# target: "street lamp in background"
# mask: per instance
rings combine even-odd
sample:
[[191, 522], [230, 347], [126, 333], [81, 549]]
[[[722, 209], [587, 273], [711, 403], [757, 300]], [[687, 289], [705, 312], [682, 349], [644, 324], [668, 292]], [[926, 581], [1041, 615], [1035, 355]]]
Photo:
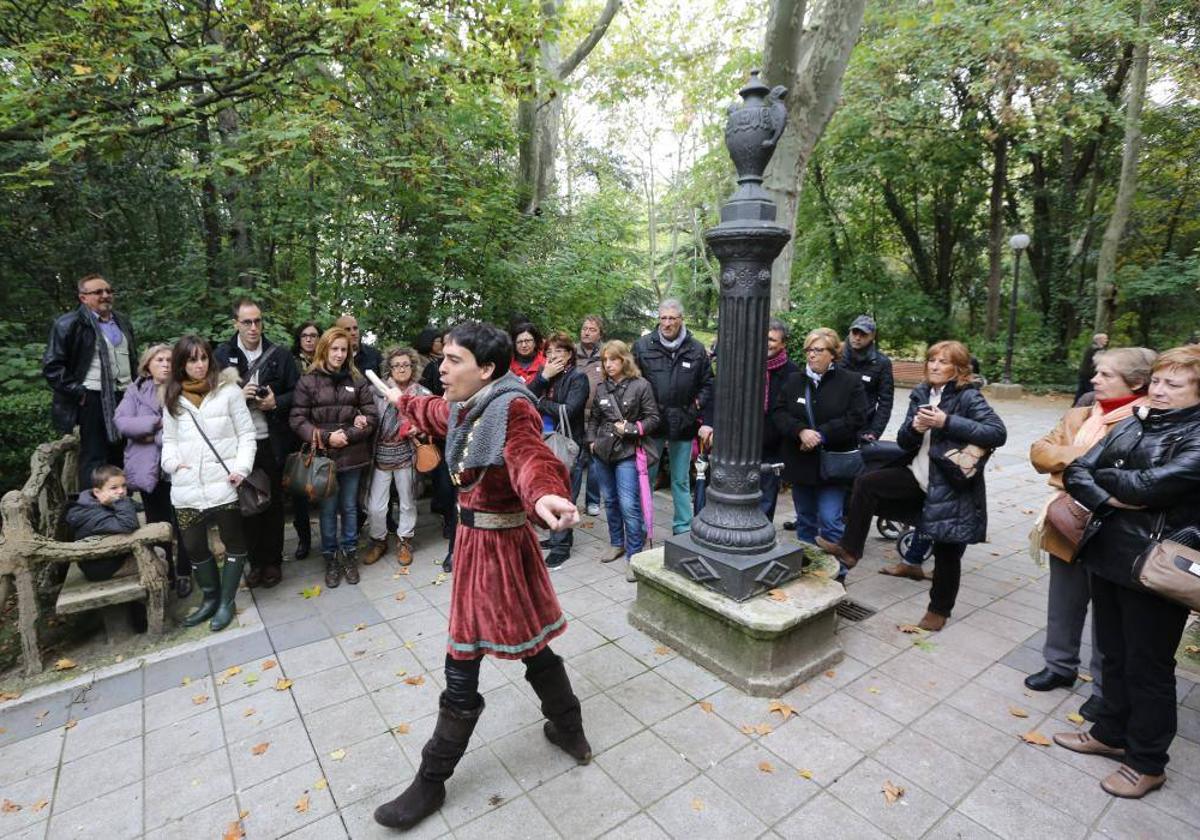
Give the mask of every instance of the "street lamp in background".
[[1009, 314], [1008, 331], [1004, 370], [1002, 380], [1004, 384], [1012, 384], [1012, 366], [1017, 318], [1019, 275], [1019, 270], [1021, 254], [1030, 244], [1030, 236], [1019, 232], [1011, 237], [1009, 243], [1014, 253], [1014, 276], [1011, 295]]

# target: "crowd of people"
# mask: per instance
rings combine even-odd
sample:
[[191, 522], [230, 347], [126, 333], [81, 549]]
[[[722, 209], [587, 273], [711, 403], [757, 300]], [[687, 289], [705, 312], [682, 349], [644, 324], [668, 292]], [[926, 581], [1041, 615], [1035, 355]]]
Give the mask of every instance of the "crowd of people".
[[[347, 313], [326, 329], [311, 321], [297, 326], [290, 349], [266, 339], [262, 307], [246, 297], [232, 306], [232, 335], [215, 345], [195, 334], [136, 353], [131, 322], [113, 309], [113, 291], [106, 278], [89, 274], [78, 283], [80, 307], [55, 321], [43, 362], [58, 429], [79, 432], [80, 498], [67, 518], [79, 537], [132, 530], [138, 518], [127, 493], [138, 491], [146, 520], [170, 522], [178, 535], [167, 563], [175, 594], [187, 598], [194, 579], [203, 597], [183, 623], [222, 629], [233, 619], [238, 585], [273, 587], [283, 578], [285, 459], [302, 446], [327, 456], [337, 473], [336, 491], [318, 500], [291, 497], [299, 560], [312, 550], [311, 516], [316, 513], [327, 587], [359, 583], [359, 533], [365, 524], [367, 566], [388, 556], [391, 533], [399, 565], [413, 563], [418, 494], [424, 485], [448, 546], [442, 565], [454, 577], [444, 691], [438, 724], [413, 785], [376, 814], [382, 824], [408, 828], [438, 806], [484, 705], [477, 686], [481, 655], [522, 660], [547, 717], [546, 737], [584, 764], [591, 755], [563, 663], [547, 646], [566, 626], [548, 575], [570, 559], [580, 496], [587, 516], [605, 511], [609, 542], [599, 561], [628, 563], [653, 537], [652, 493], [661, 468], [672, 500], [672, 533], [687, 532], [698, 501], [692, 486], [693, 462], [725, 431], [712, 425], [718, 361], [689, 330], [679, 300], [661, 302], [657, 325], [632, 344], [606, 337], [603, 318], [589, 314], [575, 336], [515, 317], [507, 330], [473, 322], [424, 329], [412, 344], [380, 351], [361, 340], [357, 318]], [[1197, 548], [1200, 527], [1200, 348], [1113, 348], [1098, 334], [1085, 361], [1089, 380], [1057, 427], [1033, 445], [1029, 458], [1053, 489], [1031, 532], [1031, 549], [1050, 563], [1045, 668], [1024, 681], [1033, 691], [1074, 685], [1078, 675], [1082, 628], [1091, 605], [1093, 694], [1080, 711], [1092, 730], [1055, 736], [1066, 749], [1121, 759], [1122, 765], [1102, 783], [1113, 796], [1138, 797], [1162, 785], [1175, 723], [1174, 658], [1189, 608], [1131, 579], [1130, 566], [1149, 546], [1167, 538]], [[986, 463], [1008, 437], [1005, 425], [982, 391], [968, 347], [952, 339], [932, 344], [894, 441], [884, 439], [896, 394], [891, 360], [876, 345], [876, 322], [863, 314], [845, 332], [819, 326], [803, 336], [803, 359], [790, 359], [788, 325], [771, 319], [765, 340], [762, 463], [761, 511], [773, 521], [783, 485], [790, 485], [793, 519], [783, 525], [839, 561], [839, 581], [860, 562], [874, 517], [907, 523], [915, 539], [881, 574], [932, 582], [920, 630], [941, 631], [955, 610], [965, 549], [987, 539]], [[270, 482], [270, 501], [251, 515], [241, 512], [237, 490], [254, 473]], [[227, 556], [220, 568], [209, 551], [208, 527], [218, 528]], [[94, 560], [84, 575], [100, 581], [117, 569]], [[437, 446], [436, 464], [418, 473], [419, 451]], [[364, 372], [378, 373], [383, 387], [373, 389]]]

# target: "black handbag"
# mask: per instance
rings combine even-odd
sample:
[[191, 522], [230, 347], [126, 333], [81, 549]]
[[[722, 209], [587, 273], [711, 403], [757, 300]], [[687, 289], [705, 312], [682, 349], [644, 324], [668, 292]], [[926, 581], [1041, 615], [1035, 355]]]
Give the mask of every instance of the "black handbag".
[[[260, 514], [267, 510], [271, 503], [271, 484], [269, 476], [260, 468], [254, 468], [235, 489], [241, 514], [248, 517]], [[195, 413], [188, 412], [202, 437], [228, 475], [232, 473], [204, 431]]]
[[[858, 449], [842, 452], [828, 450], [822, 445], [818, 452], [820, 477], [828, 482], [852, 483], [856, 477], [866, 469], [862, 453]], [[805, 406], [811, 428], [815, 431], [816, 425], [812, 407], [811, 381], [806, 386]]]
[[311, 441], [303, 445], [299, 451], [290, 453], [285, 460], [283, 475], [283, 488], [295, 496], [303, 496], [313, 503], [332, 497], [338, 492], [337, 470], [335, 462], [330, 458], [319, 453], [324, 451], [320, 443], [319, 433], [314, 429]]

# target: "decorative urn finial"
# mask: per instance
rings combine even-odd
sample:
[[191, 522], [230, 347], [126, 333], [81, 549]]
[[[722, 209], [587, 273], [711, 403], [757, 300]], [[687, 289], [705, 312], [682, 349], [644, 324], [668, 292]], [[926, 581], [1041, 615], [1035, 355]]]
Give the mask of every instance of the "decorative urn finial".
[[738, 188], [722, 212], [722, 221], [774, 221], [775, 209], [762, 187], [763, 175], [786, 125], [787, 113], [783, 100], [788, 91], [781, 85], [770, 89], [759, 79], [760, 71], [755, 70], [750, 72], [750, 81], [738, 92], [744, 101], [740, 104], [734, 103], [729, 108], [725, 134], [726, 145], [738, 174]]

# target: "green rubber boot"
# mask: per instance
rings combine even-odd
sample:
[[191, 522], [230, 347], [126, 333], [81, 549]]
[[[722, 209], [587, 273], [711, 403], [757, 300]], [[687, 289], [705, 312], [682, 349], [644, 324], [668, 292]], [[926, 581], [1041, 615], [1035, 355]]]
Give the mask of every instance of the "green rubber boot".
[[201, 590], [203, 598], [199, 607], [183, 619], [181, 624], [186, 627], [193, 627], [211, 618], [217, 611], [219, 605], [220, 591], [219, 574], [215, 561], [210, 557], [204, 560], [194, 563], [193, 571], [198, 585]]
[[236, 614], [235, 601], [237, 591], [241, 580], [246, 557], [242, 556], [229, 555], [221, 571], [220, 590], [220, 603], [210, 623], [210, 631], [217, 632], [223, 630], [230, 624]]

